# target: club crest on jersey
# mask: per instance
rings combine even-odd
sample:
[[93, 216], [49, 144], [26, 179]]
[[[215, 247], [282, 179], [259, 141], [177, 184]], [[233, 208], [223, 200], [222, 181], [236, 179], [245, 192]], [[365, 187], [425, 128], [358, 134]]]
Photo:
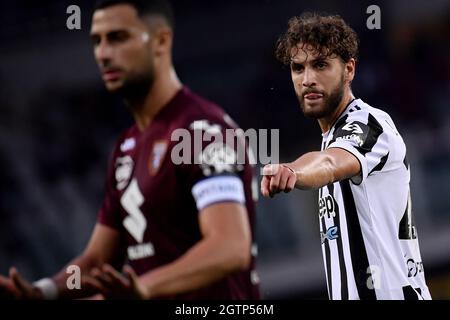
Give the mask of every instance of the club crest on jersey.
[[408, 277], [415, 277], [419, 274], [424, 272], [424, 269], [422, 261], [417, 261], [417, 263], [414, 259], [410, 258], [406, 261], [406, 263], [408, 271]]
[[154, 143], [152, 152], [149, 159], [148, 165], [149, 167], [149, 171], [151, 175], [156, 175], [161, 165], [165, 155], [168, 147], [168, 143], [165, 141], [159, 141]]
[[132, 172], [133, 172], [134, 164], [133, 159], [129, 156], [123, 156], [125, 157], [120, 157], [116, 159], [115, 166], [116, 170], [115, 171], [115, 176], [117, 184], [116, 186], [117, 190], [121, 191], [122, 190], [127, 186], [130, 180]]

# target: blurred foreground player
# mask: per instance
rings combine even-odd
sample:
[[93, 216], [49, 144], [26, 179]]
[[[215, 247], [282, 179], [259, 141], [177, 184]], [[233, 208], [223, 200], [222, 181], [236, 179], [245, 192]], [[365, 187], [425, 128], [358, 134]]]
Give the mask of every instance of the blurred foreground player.
[[319, 189], [319, 216], [321, 240], [329, 299], [431, 299], [426, 283], [411, 207], [410, 186], [410, 170], [406, 155], [406, 147], [391, 118], [386, 112], [372, 107], [360, 99], [355, 98], [351, 90], [358, 50], [357, 34], [338, 16], [323, 16], [307, 13], [289, 20], [288, 32], [280, 38], [277, 50], [277, 57], [291, 68], [291, 75], [296, 94], [304, 114], [308, 117], [317, 119], [322, 132], [322, 151], [307, 153], [291, 163], [265, 166], [261, 189], [263, 196], [271, 196], [282, 191], [289, 192], [294, 188], [303, 189]]
[[[66, 285], [68, 275], [65, 269], [51, 279], [47, 278], [30, 285], [13, 267], [8, 278], [0, 276], [0, 294], [7, 297], [40, 299], [69, 298], [80, 298], [99, 293], [105, 298], [132, 299], [168, 298], [173, 299], [259, 299], [258, 278], [254, 270], [254, 259], [252, 247], [252, 229], [255, 217], [255, 205], [251, 188], [253, 176], [251, 165], [224, 164], [224, 154], [228, 160], [235, 158], [235, 150], [219, 141], [202, 143], [197, 153], [188, 154], [188, 161], [175, 166], [171, 152], [178, 142], [171, 139], [173, 131], [183, 127], [192, 137], [199, 132], [221, 133], [237, 127], [223, 110], [193, 93], [181, 84], [172, 65], [173, 15], [169, 4], [165, 1], [116, 1], [99, 1], [93, 16], [91, 34], [96, 59], [108, 91], [121, 93], [136, 122], [120, 136], [114, 149], [108, 172], [105, 197], [92, 237], [84, 252], [68, 264], [80, 266], [83, 275], [81, 290], [69, 290]], [[122, 273], [115, 268], [121, 269], [127, 258], [129, 263]]]

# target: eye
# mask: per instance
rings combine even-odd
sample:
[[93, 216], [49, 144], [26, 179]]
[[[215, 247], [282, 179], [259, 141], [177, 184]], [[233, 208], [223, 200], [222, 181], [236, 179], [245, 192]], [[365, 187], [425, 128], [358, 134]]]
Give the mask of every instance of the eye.
[[299, 73], [303, 71], [304, 67], [304, 66], [298, 63], [292, 62], [291, 65], [291, 70], [294, 72]]
[[319, 61], [315, 63], [315, 67], [320, 70], [326, 69], [325, 68], [329, 65], [324, 61]]
[[129, 37], [129, 36], [128, 32], [124, 31], [116, 31], [108, 34], [108, 40], [111, 42], [122, 42], [126, 41]]

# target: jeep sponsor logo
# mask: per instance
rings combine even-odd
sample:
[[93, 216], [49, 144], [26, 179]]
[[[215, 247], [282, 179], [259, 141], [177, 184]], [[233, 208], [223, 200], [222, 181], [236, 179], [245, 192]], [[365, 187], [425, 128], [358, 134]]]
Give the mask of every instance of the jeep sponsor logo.
[[320, 219], [326, 215], [329, 219], [336, 216], [335, 209], [335, 202], [334, 198], [330, 195], [326, 195], [326, 196], [320, 198], [319, 201], [319, 217]]

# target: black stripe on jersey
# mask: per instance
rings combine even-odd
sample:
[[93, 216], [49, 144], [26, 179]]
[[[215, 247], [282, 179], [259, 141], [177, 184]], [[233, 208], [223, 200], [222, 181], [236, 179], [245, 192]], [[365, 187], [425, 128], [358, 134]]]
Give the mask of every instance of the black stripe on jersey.
[[347, 272], [345, 263], [343, 250], [342, 243], [342, 236], [340, 222], [339, 207], [335, 200], [334, 193], [334, 184], [332, 183], [327, 186], [329, 194], [331, 195], [334, 202], [335, 212], [335, 216], [333, 219], [335, 226], [337, 226], [339, 233], [339, 237], [336, 239], [337, 243], [338, 254], [339, 260], [339, 265], [341, 281], [341, 300], [348, 300], [348, 285]]
[[413, 213], [409, 214], [410, 209], [411, 211], [411, 205], [410, 198], [408, 195], [408, 199], [405, 211], [403, 216], [399, 224], [399, 228], [398, 237], [401, 240], [405, 240], [416, 239], [417, 237], [415, 225], [415, 221]]
[[358, 111], [361, 110], [361, 107], [360, 107], [356, 105], [357, 106], [352, 107], [349, 111], [349, 113], [351, 113], [358, 110]]
[[381, 158], [379, 163], [369, 172], [369, 176], [372, 172], [378, 171], [381, 171], [386, 163], [389, 155], [389, 151], [386, 155]]
[[[328, 241], [324, 241], [325, 250], [326, 266], [328, 289], [328, 295], [330, 300], [332, 300], [333, 299], [332, 294], [332, 286], [331, 275], [332, 277], [331, 268], [331, 261], [330, 250]], [[320, 221], [322, 228], [322, 232], [326, 233], [326, 229], [325, 218], [324, 215], [321, 219], [320, 217]], [[322, 196], [322, 192], [323, 194], [322, 188], [320, 188], [319, 193], [319, 200]]]
[[375, 290], [368, 288], [367, 281], [371, 275], [368, 258], [360, 224], [353, 195], [350, 186], [350, 180], [347, 179], [339, 182], [342, 192], [347, 224], [350, 252], [354, 275], [358, 293], [361, 300], [376, 300]]
[[339, 119], [339, 117], [343, 114], [344, 114], [347, 109], [355, 100], [355, 98], [353, 98], [346, 106], [339, 116], [337, 121], [335, 123], [334, 122], [330, 128], [341, 128], [344, 124], [345, 126], [346, 121], [348, 117], [348, 114], [344, 115], [343, 117]]
[[[346, 123], [348, 118], [348, 114], [342, 117], [342, 118], [338, 120], [334, 126], [334, 128], [339, 129], [343, 127]], [[335, 137], [333, 137], [333, 142], [335, 141]], [[335, 136], [335, 134], [332, 135]], [[332, 143], [331, 141], [330, 144]]]
[[402, 289], [405, 301], [406, 300], [419, 300], [419, 298], [417, 292], [410, 286], [403, 286]]
[[338, 120], [334, 126], [333, 138], [330, 141], [326, 146], [328, 146], [335, 142], [337, 137], [336, 136], [336, 130], [337, 130], [343, 127], [346, 123], [348, 116], [348, 114], [342, 117], [342, 118]]
[[379, 136], [383, 133], [383, 129], [379, 122], [370, 114], [369, 113], [367, 127], [368, 125], [369, 130], [362, 146], [360, 147], [356, 147], [357, 150], [365, 157], [366, 153], [370, 152], [377, 141]]
[[416, 292], [417, 291], [419, 295], [422, 299], [423, 301], [422, 291], [421, 293], [421, 288], [416, 288]]

